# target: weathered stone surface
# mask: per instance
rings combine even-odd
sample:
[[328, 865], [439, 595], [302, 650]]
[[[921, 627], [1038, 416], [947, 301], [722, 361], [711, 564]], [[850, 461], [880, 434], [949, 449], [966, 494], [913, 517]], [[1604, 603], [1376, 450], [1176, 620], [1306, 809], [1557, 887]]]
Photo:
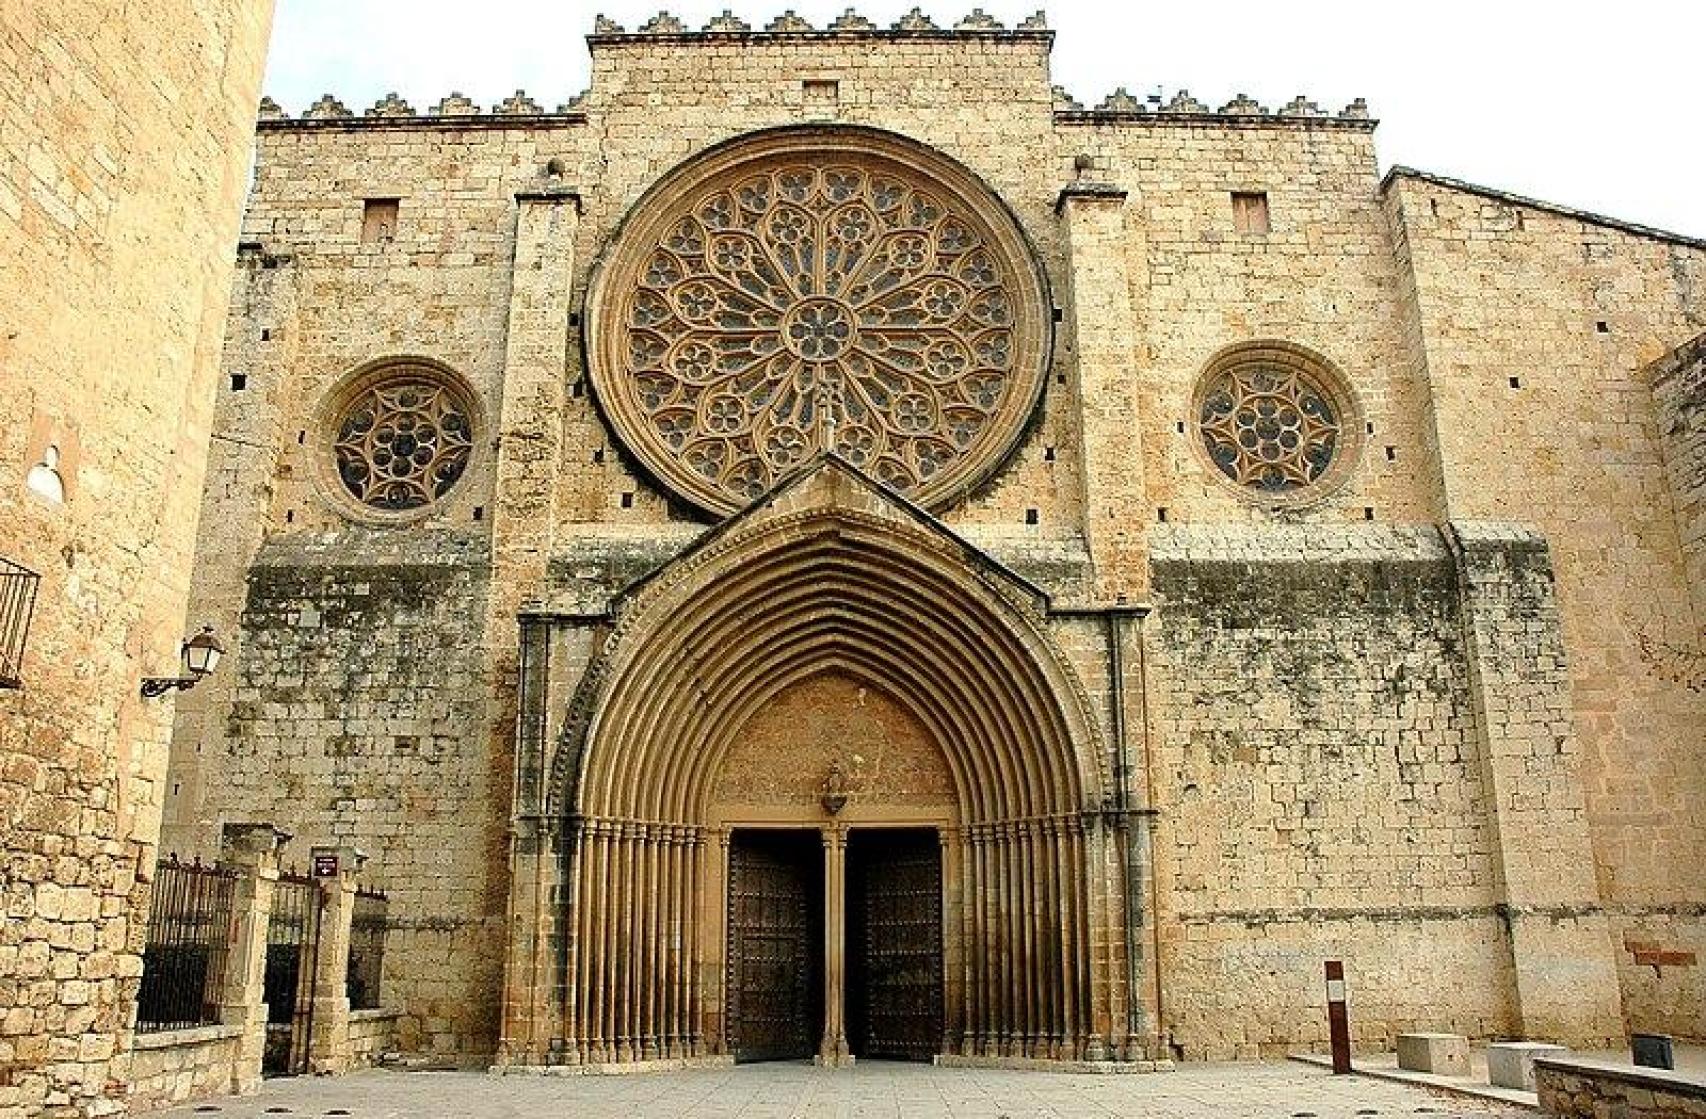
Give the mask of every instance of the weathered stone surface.
[[1486, 1047], [1489, 1083], [1493, 1086], [1529, 1091], [1535, 1091], [1535, 1059], [1542, 1057], [1561, 1056], [1567, 1052], [1566, 1047], [1540, 1042], [1493, 1042]]
[[[714, 1049], [721, 967], [722, 883], [707, 806], [737, 804], [807, 824], [842, 738], [888, 743], [909, 760], [887, 822], [918, 811], [951, 831], [989, 791], [932, 767], [972, 743], [1035, 742], [1026, 764], [976, 770], [980, 782], [1051, 807], [1005, 819], [998, 844], [1061, 843], [1088, 910], [1058, 923], [1083, 933], [1085, 983], [1053, 1022], [1093, 1009], [1099, 1036], [955, 1038], [1005, 1059], [1254, 1057], [1325, 1042], [1319, 962], [1345, 958], [1360, 1044], [1382, 1046], [1415, 1029], [1585, 1039], [1697, 1019], [1702, 927], [1685, 872], [1702, 852], [1701, 698], [1648, 666], [1641, 637], [1685, 618], [1698, 587], [1688, 359], [1654, 381], [1655, 413], [1637, 371], [1701, 333], [1704, 247], [1408, 171], [1378, 182], [1365, 105], [1330, 118], [1303, 97], [1275, 113], [1241, 97], [1217, 113], [1182, 93], [1155, 113], [1129, 98], [1083, 112], [1051, 88], [1047, 35], [973, 21], [956, 31], [917, 13], [882, 31], [850, 18], [817, 32], [790, 20], [595, 29], [592, 86], [568, 113], [544, 114], [523, 95], [472, 121], [454, 98], [436, 116], [265, 121], [225, 362], [247, 385], [220, 389], [196, 608], [238, 637], [233, 670], [180, 704], [167, 832], [186, 851], [207, 845], [222, 819], [273, 818], [309, 843], [358, 842], [392, 895], [398, 1046], [470, 1062], [563, 1063], [585, 1058], [588, 993], [630, 984], [589, 977], [617, 956], [584, 937], [657, 916], [643, 943], [670, 967], [678, 930], [703, 950], [684, 970], [699, 1016], [665, 1002], [623, 1032], [595, 1022], [611, 1060]], [[626, 220], [673, 167], [756, 131], [807, 122], [829, 144], [842, 124], [891, 130], [960, 162], [1013, 215], [1047, 279], [1048, 381], [1010, 456], [927, 518], [879, 488], [789, 507], [772, 550], [743, 537], [772, 514], [707, 517], [629, 453], [588, 381], [586, 290]], [[407, 523], [375, 525], [337, 496], [325, 405], [377, 358], [431, 357], [477, 402], [476, 451], [457, 484]], [[1344, 392], [1334, 484], [1277, 502], [1231, 482], [1203, 449], [1201, 377], [1230, 347], [1310, 354]], [[698, 851], [693, 897], [635, 908], [636, 891], [586, 886], [585, 836], [666, 882], [674, 852]], [[1040, 777], [1059, 737], [1038, 732], [1061, 710], [1085, 713], [1070, 752], [1085, 789], [1083, 842], [1046, 833], [1060, 790]], [[949, 650], [981, 670], [927, 695], [896, 665]], [[1017, 920], [1018, 872], [1002, 871], [961, 897], [996, 899], [978, 920]], [[903, 596], [894, 555], [953, 574], [930, 603]], [[990, 697], [1040, 666], [1058, 666], [1030, 715]], [[388, 239], [363, 239], [365, 200], [404, 199]], [[695, 574], [744, 542], [751, 567], [701, 586]], [[666, 417], [685, 457], [706, 417], [683, 407]], [[1231, 194], [1263, 197], [1265, 226], [1237, 225]], [[757, 632], [796, 652], [761, 671]], [[649, 633], [647, 687], [622, 678]], [[637, 776], [662, 758], [697, 780]], [[680, 617], [645, 614], [669, 586]], [[818, 662], [818, 636], [857, 663]]]
[[1429, 1073], [1442, 1076], [1463, 1077], [1470, 1074], [1469, 1049], [1467, 1039], [1460, 1035], [1440, 1033], [1400, 1033], [1396, 1039], [1398, 1067], [1405, 1070]]
[[0, 665], [0, 719], [0, 1115], [106, 1116], [122, 1111], [171, 726], [172, 699], [139, 699], [139, 677], [177, 674], [223, 324], [272, 3], [229, 0], [149, 0], [117, 7], [5, 1], [0, 10], [0, 269], [0, 551], [10, 603], [14, 563], [41, 577], [21, 661]]

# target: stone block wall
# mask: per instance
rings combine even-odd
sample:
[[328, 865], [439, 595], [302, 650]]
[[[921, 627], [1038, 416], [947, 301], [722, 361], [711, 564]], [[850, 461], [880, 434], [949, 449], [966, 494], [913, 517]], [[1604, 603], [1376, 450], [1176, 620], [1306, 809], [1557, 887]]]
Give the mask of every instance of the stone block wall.
[[227, 821], [263, 818], [293, 834], [283, 859], [301, 864], [314, 845], [354, 846], [369, 855], [362, 877], [389, 892], [383, 999], [401, 1014], [394, 1027], [403, 1048], [447, 1057], [490, 1051], [495, 1035], [499, 989], [508, 775], [495, 772], [484, 748], [480, 629], [487, 589], [485, 542], [479, 537], [442, 530], [404, 541], [394, 537], [274, 538], [251, 571], [242, 614], [243, 655], [235, 668], [231, 701], [198, 760], [197, 813], [172, 829], [188, 849], [206, 849]]
[[130, 1079], [130, 1106], [132, 1113], [145, 1113], [204, 1098], [229, 1095], [239, 1083], [243, 1027], [239, 1025], [223, 1025], [136, 1035], [131, 1056]]
[[[983, 178], [1036, 246], [1057, 307], [1053, 365], [1040, 410], [1002, 471], [941, 513], [954, 529], [1049, 592], [1058, 608], [1159, 603], [1118, 689], [1100, 621], [1062, 617], [1056, 631], [1102, 717], [1147, 730], [1161, 819], [1152, 856], [1161, 944], [1159, 1009], [1186, 1055], [1253, 1055], [1320, 1038], [1319, 959], [1342, 955], [1365, 1007], [1365, 1044], [1421, 1026], [1485, 1035], [1517, 1030], [1527, 1014], [1506, 923], [1521, 806], [1501, 804], [1499, 764], [1534, 762], [1568, 822], [1591, 822], [1592, 888], [1544, 836], [1522, 905], [1546, 909], [1544, 944], [1657, 942], [1677, 959], [1702, 933], [1680, 874], [1701, 851], [1700, 700], [1643, 661], [1640, 637], [1685, 616], [1688, 525], [1673, 518], [1658, 425], [1639, 367], [1701, 330], [1702, 247], [1413, 174], [1378, 183], [1369, 121], [1347, 116], [1064, 108], [1049, 87], [1047, 33], [701, 37], [601, 31], [592, 38], [592, 89], [555, 113], [518, 97], [495, 116], [348, 117], [323, 104], [307, 119], [263, 121], [243, 268], [228, 328], [195, 608], [236, 632], [239, 671], [186, 697], [176, 730], [167, 832], [193, 851], [227, 818], [273, 818], [306, 841], [366, 845], [409, 949], [387, 968], [404, 1010], [400, 1046], [470, 1054], [491, 1049], [514, 715], [514, 614], [596, 613], [619, 586], [685, 547], [708, 523], [667, 496], [623, 453], [588, 392], [582, 351], [584, 292], [626, 214], [667, 170], [707, 147], [760, 128], [828, 121], [891, 129], [938, 148]], [[484, 411], [479, 452], [450, 500], [406, 528], [355, 524], [326, 492], [326, 398], [367, 361], [409, 354], [440, 360], [468, 380]], [[1192, 393], [1222, 347], [1263, 338], [1309, 347], [1338, 369], [1354, 398], [1345, 437], [1361, 446], [1344, 485], [1315, 503], [1274, 514], [1223, 480], [1201, 453]], [[1552, 544], [1564, 637], [1536, 677], [1470, 649], [1459, 563], [1429, 524], [1485, 517], [1534, 521]], [[1675, 1027], [1702, 998], [1698, 969], [1670, 963], [1660, 975], [1618, 951], [1631, 1024]], [[385, 671], [369, 671], [352, 628], [326, 647], [293, 617], [342, 611], [359, 596]], [[398, 199], [398, 225], [388, 240], [363, 240], [363, 202]], [[1272, 228], [1239, 232], [1231, 195], [1265, 192]], [[452, 650], [430, 666], [397, 655], [399, 637]], [[1569, 749], [1524, 753], [1559, 722]], [[543, 752], [564, 717], [556, 706], [540, 715]], [[439, 760], [406, 753], [436, 734], [447, 742]], [[1597, 948], [1588, 966], [1601, 1010], [1607, 993]], [[430, 569], [433, 592], [398, 589]], [[420, 860], [424, 834], [448, 866]], [[378, 730], [344, 727], [380, 710]]]
[[1179, 526], [1151, 533], [1156, 610], [1144, 632], [1153, 709], [1151, 755], [1156, 792], [1163, 1007], [1177, 1053], [1190, 1059], [1270, 1056], [1327, 1039], [1321, 968], [1325, 959], [1345, 960], [1358, 1046], [1381, 1049], [1399, 1032], [1427, 1027], [1486, 1037], [1515, 1029], [1509, 953], [1498, 914], [1497, 850], [1477, 736], [1452, 561], [1436, 529]]
[[350, 1069], [368, 1068], [378, 1064], [384, 1055], [397, 1049], [399, 1012], [390, 1009], [352, 1010], [350, 1017], [348, 1036], [350, 1055]]
[[[111, 1114], [120, 1108], [159, 819], [172, 701], [138, 699], [139, 677], [177, 673], [221, 333], [272, 4], [263, 0], [155, 0], [115, 7], [3, 0], [0, 17], [0, 256], [6, 275], [0, 297], [0, 555], [41, 575], [19, 689], [0, 690], [0, 1116]], [[25, 486], [29, 471], [46, 460], [55, 447], [63, 501], [45, 500]]]
[[[1702, 334], [1658, 360], [1647, 369], [1657, 411], [1657, 426], [1673, 494], [1687, 577], [1694, 597], [1696, 638], [1706, 626], [1706, 334]], [[1684, 679], [1698, 687], [1706, 687], [1706, 663], [1694, 659], [1683, 671], [1690, 672]], [[1690, 635], [1684, 632], [1674, 635], [1673, 642], [1687, 649]]]
[[1536, 1085], [1540, 1107], [1546, 1115], [1570, 1119], [1602, 1119], [1613, 1115], [1619, 1119], [1699, 1119], [1706, 1116], [1706, 1084], [1698, 1078], [1661, 1070], [1609, 1065], [1597, 1062], [1565, 1058], [1543, 1058], [1536, 1061]]
[[[1644, 939], [1639, 928], [1674, 930], [1678, 950], [1700, 940], [1697, 868], [1706, 845], [1706, 693], [1691, 690], [1647, 650], [1656, 643], [1687, 644], [1698, 635], [1678, 507], [1666, 459], [1665, 420], [1643, 369], [1706, 327], [1706, 243], [1646, 230], [1402, 169], [1384, 183], [1384, 200], [1395, 227], [1402, 229], [1430, 403], [1429, 461], [1439, 474], [1445, 518], [1518, 520], [1545, 535], [1555, 571], [1596, 882], [1617, 942]], [[1627, 949], [1617, 951], [1628, 1029], [1686, 1032], [1699, 1025], [1674, 1018], [1674, 1007], [1706, 1003], [1699, 967], [1670, 967], [1656, 986]]]

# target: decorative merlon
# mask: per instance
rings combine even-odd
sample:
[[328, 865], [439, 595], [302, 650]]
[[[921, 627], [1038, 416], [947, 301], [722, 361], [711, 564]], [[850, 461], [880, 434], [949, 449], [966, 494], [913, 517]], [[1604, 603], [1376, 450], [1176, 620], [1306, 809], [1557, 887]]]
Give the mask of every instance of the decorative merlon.
[[814, 30], [810, 22], [799, 16], [792, 9], [788, 9], [769, 23], [765, 28], [766, 33], [793, 33], [808, 32]]
[[710, 33], [745, 33], [751, 31], [751, 25], [746, 21], [734, 15], [731, 10], [725, 8], [721, 14], [710, 19], [704, 27], [704, 31]]
[[1221, 107], [1218, 115], [1239, 116], [1264, 116], [1269, 115], [1269, 110], [1253, 99], [1242, 93], [1238, 93], [1232, 101]]
[[1081, 111], [1085, 108], [1082, 103], [1073, 97], [1065, 87], [1057, 84], [1052, 87], [1053, 106], [1056, 111]]
[[1106, 97], [1097, 107], [1098, 112], [1134, 114], [1144, 112], [1145, 108], [1142, 102], [1130, 93], [1122, 86]]
[[661, 11], [640, 27], [639, 32], [643, 34], [681, 34], [687, 31], [685, 24], [678, 18], [666, 11]]
[[874, 31], [878, 29], [877, 25], [872, 21], [856, 12], [854, 8], [848, 8], [829, 25], [829, 29], [833, 31], [849, 32], [860, 31]]
[[482, 111], [479, 105], [459, 92], [454, 91], [428, 110], [431, 116], [460, 116], [479, 115]]
[[1197, 100], [1186, 90], [1180, 88], [1166, 104], [1164, 111], [1171, 113], [1193, 115], [1209, 113], [1208, 106]]
[[903, 15], [893, 24], [893, 30], [908, 31], [933, 31], [941, 29], [919, 7], [915, 7]]
[[306, 119], [334, 119], [349, 118], [353, 115], [343, 103], [328, 92], [311, 105], [304, 115]]
[[1017, 26], [1017, 30], [1028, 31], [1048, 31], [1048, 27], [1045, 12], [1040, 9], [1020, 22]]
[[997, 20], [986, 13], [980, 8], [974, 8], [970, 13], [959, 21], [955, 26], [955, 30], [962, 31], [970, 31], [1003, 30], [1004, 26]]
[[527, 95], [524, 90], [518, 89], [513, 95], [498, 103], [493, 109], [493, 114], [513, 116], [542, 114], [544, 109]]
[[389, 92], [364, 114], [370, 117], [411, 117], [417, 115], [412, 107], [394, 92]]
[[1366, 99], [1358, 97], [1338, 113], [1339, 119], [1352, 120], [1370, 120], [1370, 112]]
[[1317, 105], [1300, 94], [1278, 110], [1278, 116], [1291, 117], [1321, 118], [1328, 115]]
[[263, 96], [259, 103], [257, 111], [257, 120], [274, 120], [287, 119], [288, 115], [276, 101], [269, 96]]

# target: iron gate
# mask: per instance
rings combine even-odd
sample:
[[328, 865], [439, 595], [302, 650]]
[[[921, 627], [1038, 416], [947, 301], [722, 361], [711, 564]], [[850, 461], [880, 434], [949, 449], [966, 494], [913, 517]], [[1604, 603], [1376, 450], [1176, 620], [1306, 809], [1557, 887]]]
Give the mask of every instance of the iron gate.
[[320, 925], [321, 899], [319, 887], [309, 876], [288, 871], [279, 875], [268, 927], [265, 977], [265, 996], [268, 1009], [267, 1037], [262, 1070], [268, 1076], [298, 1075], [307, 1071], [315, 984], [314, 965]]

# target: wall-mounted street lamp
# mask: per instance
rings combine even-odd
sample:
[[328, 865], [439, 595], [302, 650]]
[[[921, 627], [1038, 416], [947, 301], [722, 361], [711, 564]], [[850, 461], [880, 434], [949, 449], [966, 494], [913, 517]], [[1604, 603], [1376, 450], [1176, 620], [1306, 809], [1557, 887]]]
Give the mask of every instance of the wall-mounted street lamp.
[[173, 690], [188, 690], [215, 669], [225, 650], [222, 644], [215, 635], [213, 627], [204, 625], [201, 631], [183, 643], [181, 655], [181, 675], [177, 677], [144, 677], [141, 683], [141, 696], [145, 698], [159, 697]]

